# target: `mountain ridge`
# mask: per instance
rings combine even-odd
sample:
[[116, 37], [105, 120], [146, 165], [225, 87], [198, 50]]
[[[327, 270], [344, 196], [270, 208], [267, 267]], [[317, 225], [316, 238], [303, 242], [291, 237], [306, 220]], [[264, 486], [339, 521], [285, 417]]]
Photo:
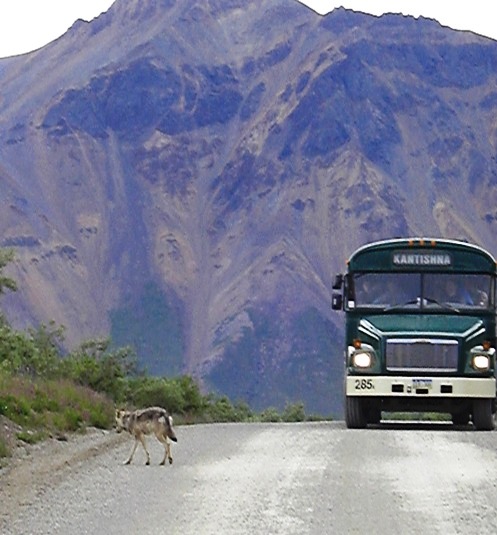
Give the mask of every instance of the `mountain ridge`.
[[341, 413], [343, 318], [330, 310], [330, 284], [353, 250], [367, 241], [397, 236], [427, 235], [467, 239], [495, 251], [497, 107], [496, 77], [497, 45], [491, 40], [441, 27], [436, 21], [395, 15], [375, 17], [339, 8], [323, 18], [297, 2], [221, 0], [202, 2], [116, 0], [111, 9], [90, 23], [78, 21], [62, 38], [31, 54], [0, 61], [0, 193], [7, 209], [0, 216], [2, 246], [15, 248], [18, 260], [9, 268], [21, 290], [3, 297], [3, 310], [16, 327], [51, 320], [66, 326], [68, 347], [88, 337], [111, 335], [115, 342], [135, 345], [141, 365], [158, 374], [192, 373], [207, 387], [258, 407], [302, 400], [312, 412]]

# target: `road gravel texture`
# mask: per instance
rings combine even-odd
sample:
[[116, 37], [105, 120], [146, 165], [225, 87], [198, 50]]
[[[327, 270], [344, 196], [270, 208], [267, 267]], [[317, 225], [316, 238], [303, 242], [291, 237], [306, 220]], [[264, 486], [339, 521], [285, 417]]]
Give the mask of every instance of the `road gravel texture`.
[[424, 532], [447, 534], [497, 534], [497, 432], [474, 432], [471, 427], [455, 428], [447, 424], [383, 424], [368, 430], [347, 430], [342, 421], [292, 424], [218, 424], [177, 427], [178, 443], [172, 446], [173, 466], [158, 466], [164, 450], [154, 438], [148, 440], [153, 465], [144, 466], [145, 456], [140, 446], [131, 465], [122, 465], [134, 443], [129, 435], [91, 430], [84, 436], [72, 436], [66, 441], [51, 440], [39, 445], [18, 449], [7, 467], [0, 470], [0, 533], [5, 535], [154, 534], [210, 535], [281, 534], [418, 534]]

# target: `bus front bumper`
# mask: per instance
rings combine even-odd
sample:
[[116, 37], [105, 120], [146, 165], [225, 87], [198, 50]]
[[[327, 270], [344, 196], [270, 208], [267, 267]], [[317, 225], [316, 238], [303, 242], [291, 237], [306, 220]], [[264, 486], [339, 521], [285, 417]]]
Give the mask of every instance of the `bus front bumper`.
[[496, 381], [495, 377], [479, 378], [455, 377], [448, 378], [444, 377], [366, 376], [346, 376], [345, 392], [347, 396], [388, 397], [404, 397], [457, 398], [496, 398]]

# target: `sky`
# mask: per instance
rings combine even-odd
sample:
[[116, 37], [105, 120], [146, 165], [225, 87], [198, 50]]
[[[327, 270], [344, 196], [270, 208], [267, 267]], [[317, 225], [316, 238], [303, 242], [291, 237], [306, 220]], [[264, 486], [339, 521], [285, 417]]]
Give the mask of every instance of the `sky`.
[[[68, 30], [78, 18], [89, 21], [108, 9], [115, 0], [0, 0], [0, 58], [25, 53], [39, 48], [59, 37]], [[469, 30], [484, 36], [497, 40], [497, 26], [496, 22], [497, 6], [495, 0], [356, 0], [299, 0], [321, 15], [341, 6], [358, 11], [378, 15], [385, 13], [400, 13], [417, 17], [421, 16], [434, 19], [443, 25], [458, 30]]]

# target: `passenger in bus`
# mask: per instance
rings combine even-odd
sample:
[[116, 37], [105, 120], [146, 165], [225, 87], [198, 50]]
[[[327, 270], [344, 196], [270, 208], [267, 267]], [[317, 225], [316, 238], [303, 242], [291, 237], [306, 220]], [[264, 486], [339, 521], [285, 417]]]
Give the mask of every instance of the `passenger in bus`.
[[487, 307], [488, 305], [488, 297], [487, 293], [480, 289], [475, 289], [475, 297], [473, 300], [475, 305], [477, 305], [483, 307]]
[[368, 281], [365, 287], [364, 299], [367, 299], [363, 303], [386, 306], [392, 305], [393, 306], [406, 303], [409, 299], [409, 297], [404, 288], [401, 287], [398, 282], [392, 279], [388, 279], [387, 281], [383, 281], [383, 284], [375, 283]]
[[380, 290], [377, 284], [376, 284], [369, 278], [362, 278], [356, 286], [356, 298], [359, 305], [364, 305], [377, 304], [379, 301], [379, 292]]
[[465, 278], [463, 283], [462, 292], [463, 303], [465, 304], [478, 306], [480, 307], [484, 307], [488, 306], [488, 297], [487, 293], [476, 286], [474, 278], [473, 280]]
[[457, 284], [455, 280], [450, 279], [446, 282], [445, 289], [445, 293], [443, 298], [444, 302], [455, 303], [470, 305], [474, 305], [475, 301], [473, 297], [468, 289], [466, 284]]

